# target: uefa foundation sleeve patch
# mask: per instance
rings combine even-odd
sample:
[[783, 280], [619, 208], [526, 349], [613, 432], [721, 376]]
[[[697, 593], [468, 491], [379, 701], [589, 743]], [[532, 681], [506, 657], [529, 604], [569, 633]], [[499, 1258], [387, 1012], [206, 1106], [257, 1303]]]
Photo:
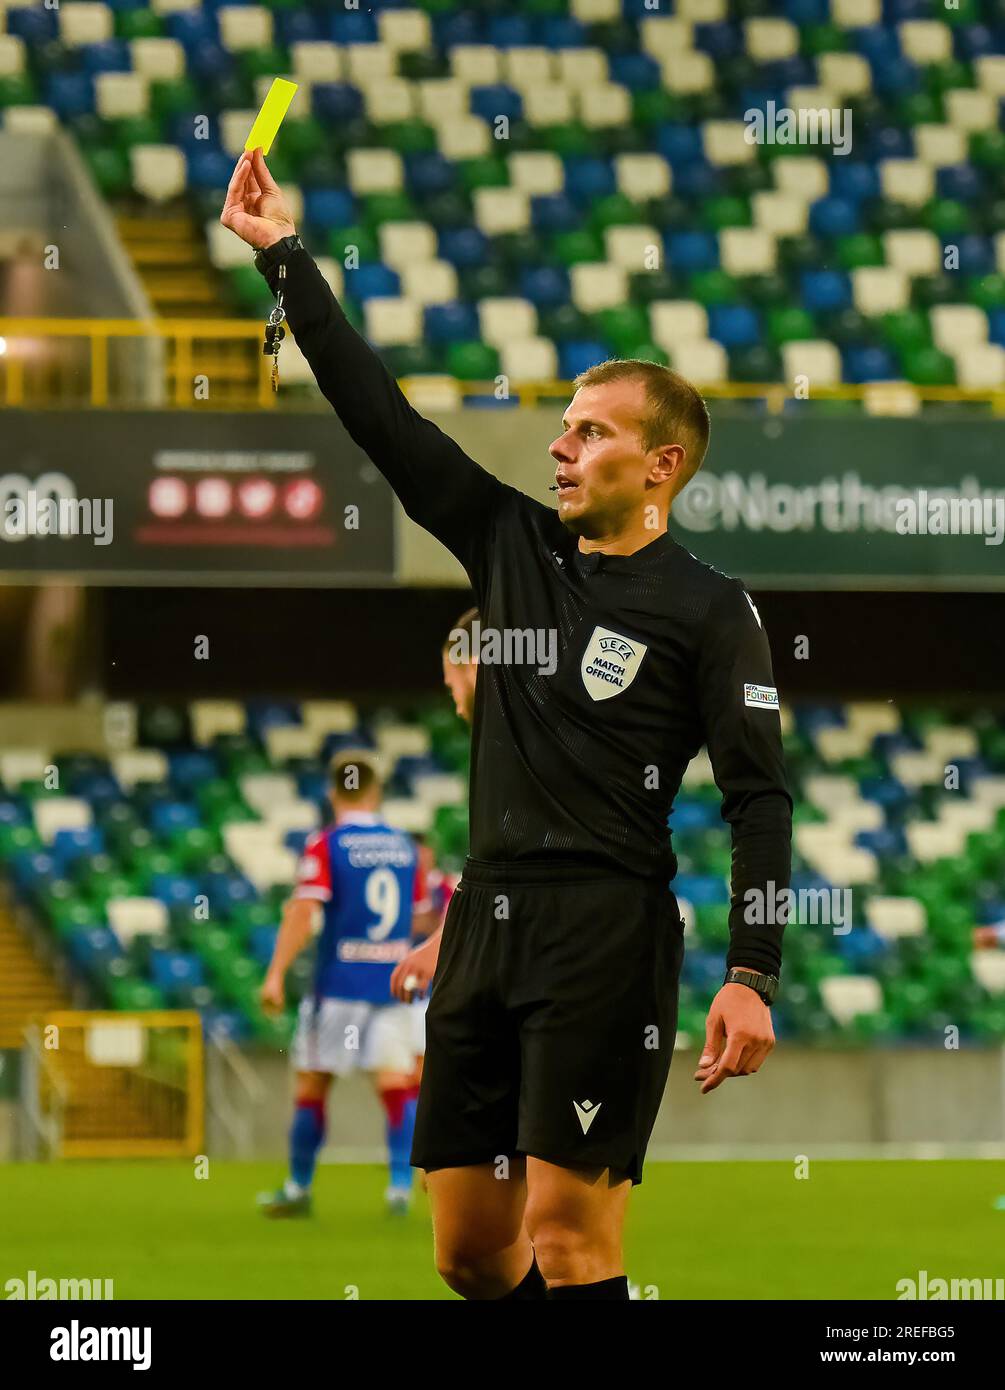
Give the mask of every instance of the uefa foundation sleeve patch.
[[744, 684], [744, 705], [755, 708], [765, 708], [779, 710], [779, 702], [777, 688], [748, 683]]

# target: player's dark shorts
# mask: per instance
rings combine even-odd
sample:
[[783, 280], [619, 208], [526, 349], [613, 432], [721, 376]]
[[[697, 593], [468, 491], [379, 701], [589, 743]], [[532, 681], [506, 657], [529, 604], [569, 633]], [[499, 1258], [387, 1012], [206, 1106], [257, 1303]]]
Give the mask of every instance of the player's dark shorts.
[[665, 1088], [674, 1045], [684, 935], [676, 900], [664, 883], [540, 863], [524, 867], [468, 860], [461, 883], [450, 902], [426, 1020], [426, 1051], [412, 1155], [414, 1166], [431, 1169], [493, 1162], [503, 1155], [526, 1154], [567, 1166], [610, 1166], [640, 1183], [645, 1152]]

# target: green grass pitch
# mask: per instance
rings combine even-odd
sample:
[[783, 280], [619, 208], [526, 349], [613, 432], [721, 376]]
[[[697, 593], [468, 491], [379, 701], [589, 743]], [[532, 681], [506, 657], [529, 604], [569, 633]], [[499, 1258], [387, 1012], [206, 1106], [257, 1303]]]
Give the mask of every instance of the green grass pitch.
[[[316, 1181], [316, 1216], [306, 1221], [267, 1221], [254, 1210], [255, 1194], [281, 1178], [281, 1164], [210, 1162], [208, 1179], [196, 1180], [191, 1164], [175, 1162], [68, 1162], [0, 1166], [0, 1298], [7, 1279], [28, 1277], [113, 1279], [115, 1298], [430, 1299], [453, 1297], [433, 1273], [428, 1203], [420, 1192], [408, 1217], [390, 1218], [382, 1208], [385, 1171], [375, 1166], [323, 1166]], [[1005, 1269], [1005, 1213], [995, 1202], [1005, 1190], [1005, 1164], [990, 1161], [811, 1161], [808, 1179], [796, 1180], [793, 1165], [779, 1162], [651, 1163], [632, 1200], [627, 1237], [627, 1268], [645, 1297], [662, 1299], [895, 1298], [897, 1281], [926, 1269], [931, 1277], [1002, 1277]]]

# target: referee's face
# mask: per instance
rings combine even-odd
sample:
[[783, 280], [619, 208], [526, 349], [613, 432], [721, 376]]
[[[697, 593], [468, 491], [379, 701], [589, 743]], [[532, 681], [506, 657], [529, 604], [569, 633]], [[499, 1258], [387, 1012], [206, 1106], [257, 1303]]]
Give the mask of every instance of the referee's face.
[[666, 480], [658, 475], [658, 451], [645, 452], [639, 426], [649, 407], [643, 382], [629, 379], [578, 389], [563, 419], [563, 433], [548, 449], [555, 460], [559, 518], [572, 532], [590, 539], [614, 535], [636, 522], [641, 508], [654, 500], [650, 488]]

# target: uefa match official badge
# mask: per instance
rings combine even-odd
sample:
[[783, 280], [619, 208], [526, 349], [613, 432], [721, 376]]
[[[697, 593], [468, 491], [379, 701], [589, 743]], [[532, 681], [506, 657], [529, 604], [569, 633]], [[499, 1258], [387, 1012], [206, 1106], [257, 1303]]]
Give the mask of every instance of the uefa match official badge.
[[596, 626], [588, 643], [581, 662], [581, 676], [587, 692], [594, 701], [606, 700], [620, 693], [632, 683], [648, 649], [647, 645], [604, 628]]

